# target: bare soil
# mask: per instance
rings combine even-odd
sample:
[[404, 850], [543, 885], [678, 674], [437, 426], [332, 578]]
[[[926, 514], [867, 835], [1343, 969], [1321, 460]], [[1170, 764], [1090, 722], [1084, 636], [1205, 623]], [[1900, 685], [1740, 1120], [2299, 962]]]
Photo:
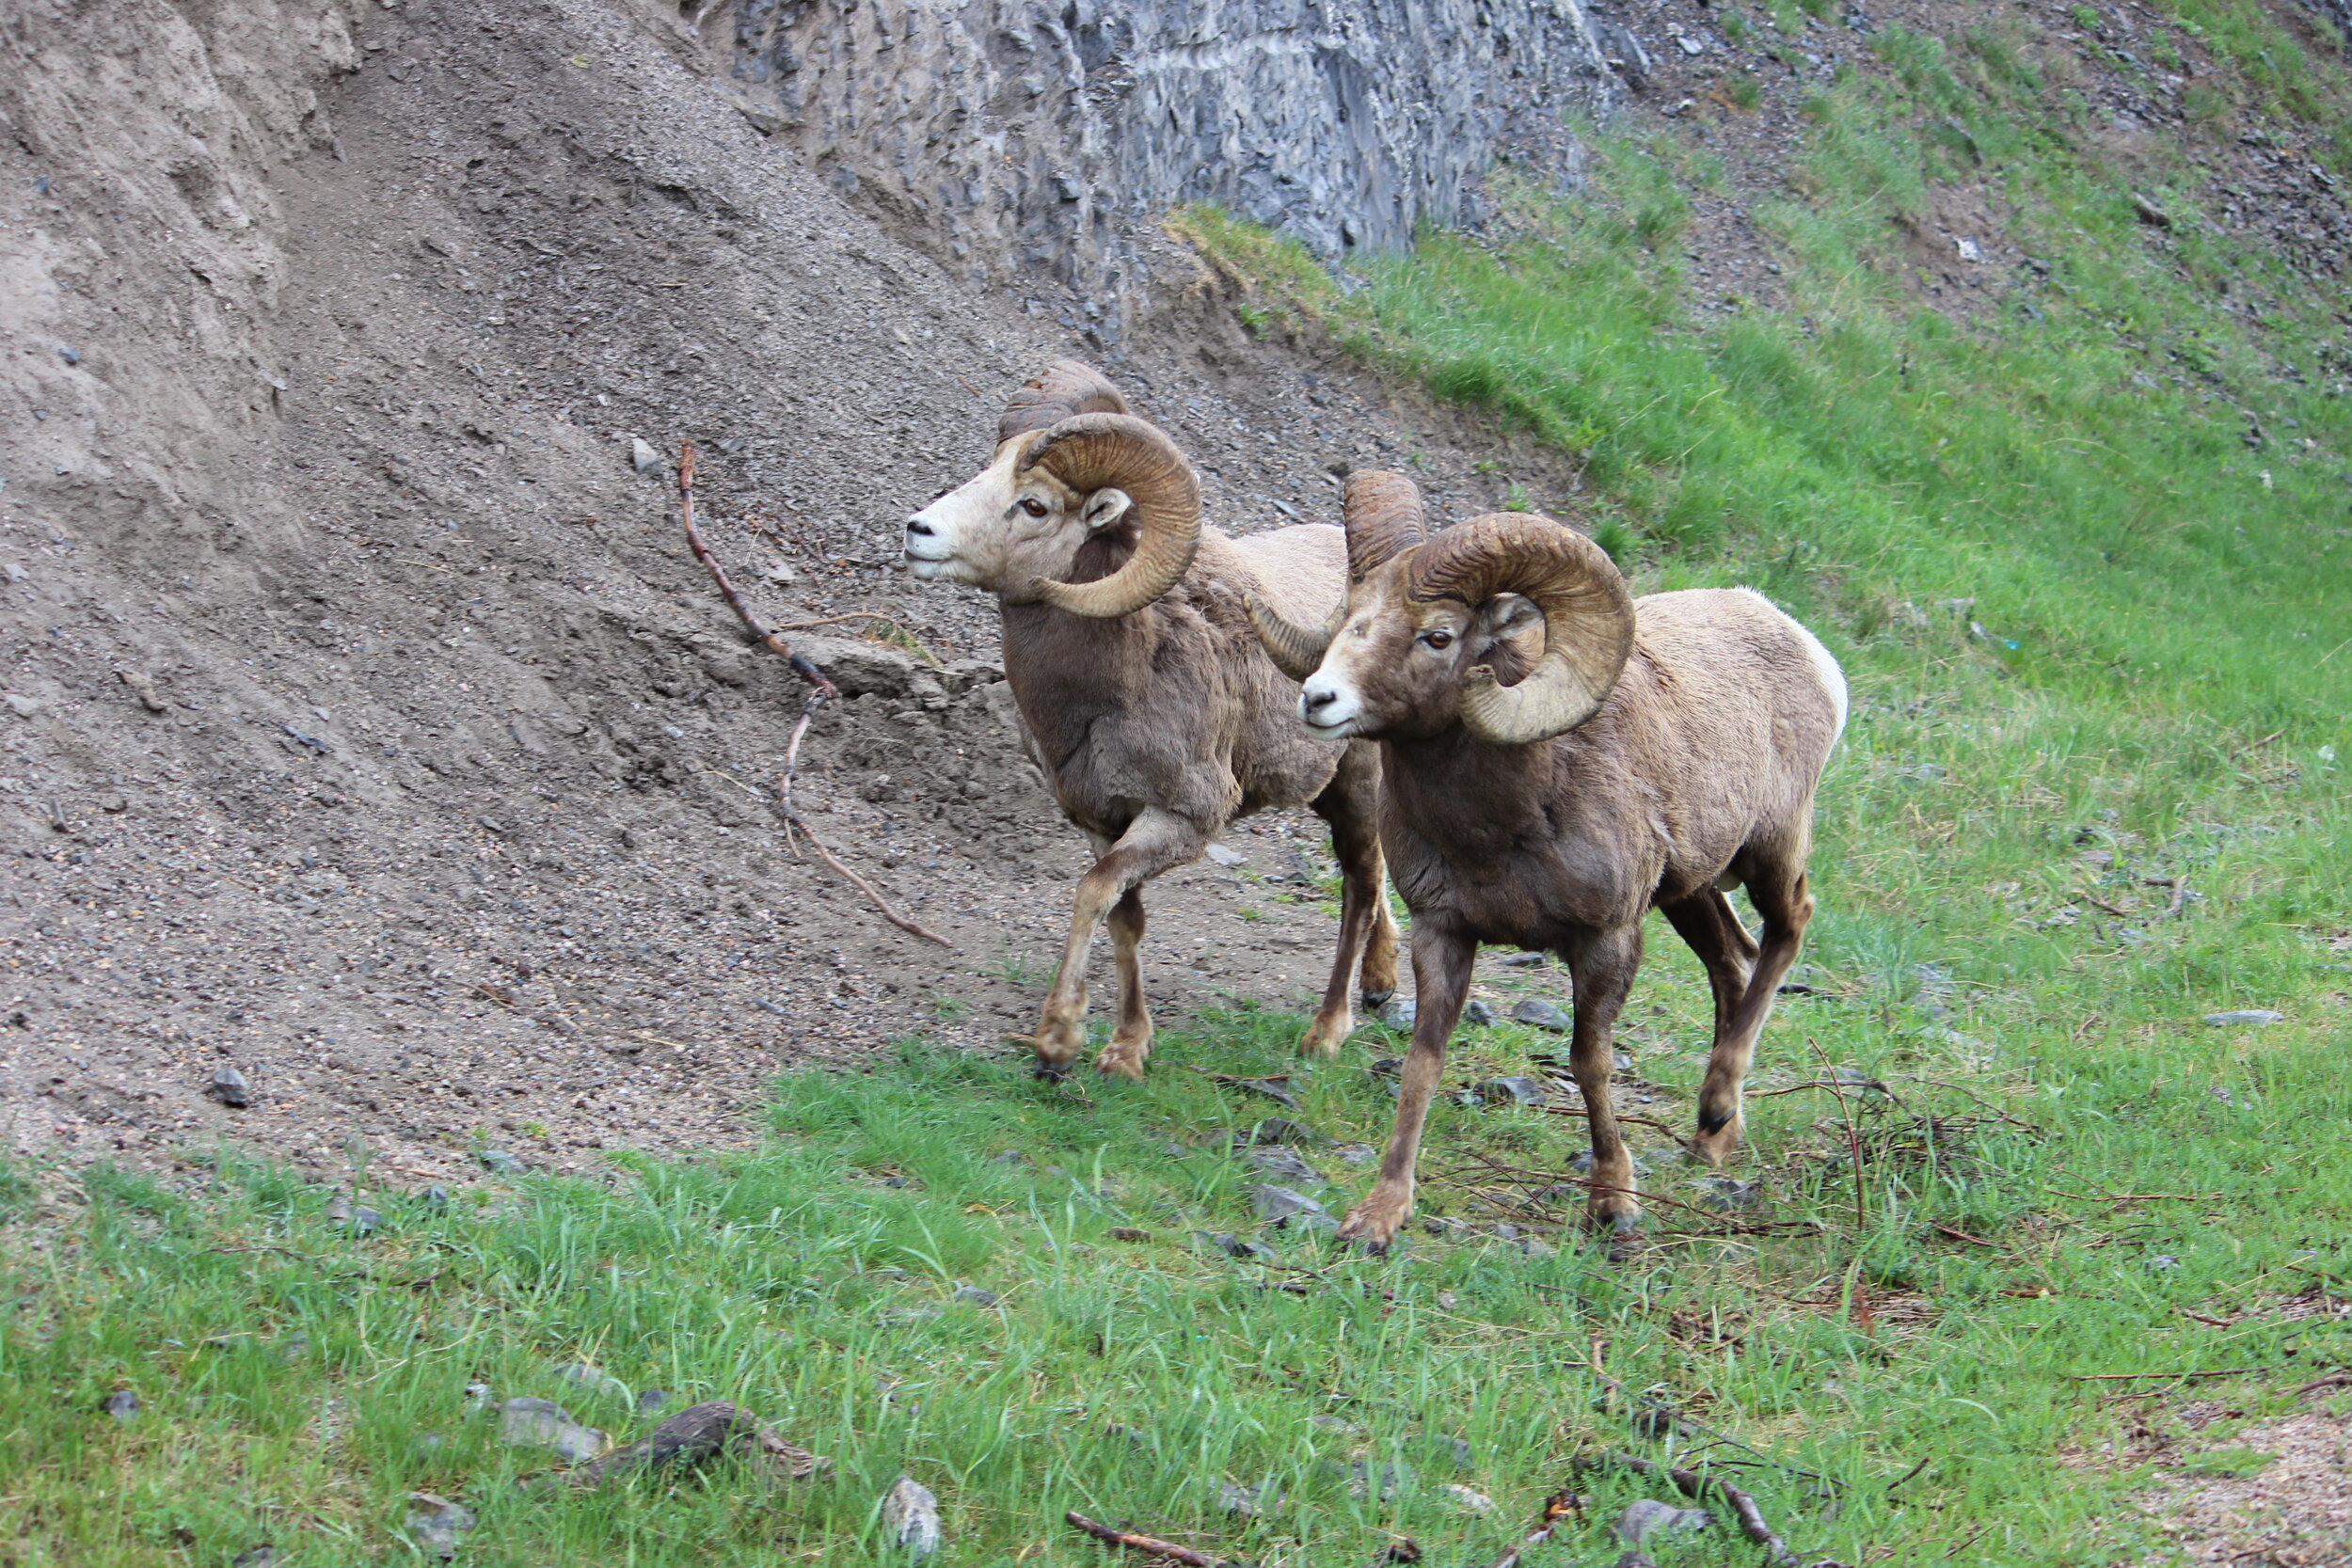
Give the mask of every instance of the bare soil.
[[[166, 1167], [237, 1139], [336, 1178], [362, 1160], [392, 1182], [456, 1180], [485, 1144], [545, 1169], [582, 1169], [608, 1148], [729, 1145], [779, 1067], [854, 1064], [915, 1032], [982, 1050], [1030, 1023], [1086, 854], [1022, 753], [998, 671], [993, 601], [896, 576], [899, 518], [984, 461], [1001, 398], [1054, 356], [1096, 357], [1201, 466], [1211, 521], [1234, 532], [1336, 517], [1336, 467], [1413, 461], [1451, 515], [1498, 506], [1514, 472], [1482, 472], [1455, 423], [1343, 365], [1250, 341], [1189, 253], [1160, 245], [1158, 311], [1116, 356], [1085, 334], [1085, 302], [1051, 291], [979, 293], [853, 211], [728, 104], [716, 61], [664, 5], [566, 0], [289, 7], [143, 0], [17, 14], [0, 170], [0, 295], [11, 324], [0, 460], [0, 1123], [15, 1154]], [[1227, 1000], [1287, 1007], [1320, 989], [1335, 929], [1299, 879], [1321, 824], [1286, 816], [1237, 828], [1238, 866], [1203, 862], [1155, 885], [1147, 976], [1161, 1019]], [[829, 871], [787, 847], [771, 790], [802, 688], [744, 639], [681, 543], [668, 470], [637, 472], [633, 439], [671, 455], [685, 436], [700, 446], [706, 527], [768, 617], [811, 624], [854, 695], [824, 714], [804, 749], [801, 800], [827, 839], [958, 948], [949, 954], [891, 929]], [[252, 1104], [230, 1110], [206, 1092], [223, 1066], [250, 1083]], [[896, 660], [853, 639], [866, 630], [922, 650]]]

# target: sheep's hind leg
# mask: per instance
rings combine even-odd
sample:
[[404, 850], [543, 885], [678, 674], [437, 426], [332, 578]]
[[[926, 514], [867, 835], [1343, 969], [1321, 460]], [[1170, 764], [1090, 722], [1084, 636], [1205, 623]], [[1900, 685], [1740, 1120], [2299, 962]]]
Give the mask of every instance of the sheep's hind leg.
[[1411, 1043], [1401, 1074], [1401, 1087], [1393, 1129], [1372, 1192], [1347, 1214], [1338, 1232], [1339, 1240], [1357, 1242], [1372, 1252], [1385, 1252], [1412, 1209], [1417, 1154], [1429, 1107], [1438, 1087], [1445, 1048], [1466, 1002], [1477, 944], [1469, 936], [1417, 922], [1411, 935], [1418, 1008]]
[[1771, 1012], [1779, 987], [1797, 954], [1815, 905], [1802, 868], [1790, 875], [1772, 867], [1749, 879], [1748, 892], [1763, 918], [1763, 936], [1756, 960], [1727, 1030], [1722, 1032], [1711, 1053], [1700, 1093], [1693, 1151], [1711, 1164], [1720, 1165], [1738, 1146], [1743, 1133], [1742, 1091], [1757, 1038]]
[[1637, 1227], [1641, 1212], [1630, 1155], [1614, 1114], [1610, 1084], [1613, 1064], [1613, 1025], [1642, 958], [1641, 927], [1637, 925], [1596, 933], [1565, 955], [1571, 971], [1574, 995], [1571, 1069], [1584, 1102], [1594, 1159], [1587, 1210], [1587, 1222], [1595, 1231], [1615, 1238], [1628, 1237]]
[[1313, 809], [1328, 822], [1343, 880], [1340, 937], [1330, 975], [1319, 1009], [1300, 1042], [1300, 1053], [1312, 1055], [1335, 1055], [1355, 1026], [1348, 995], [1360, 958], [1365, 974], [1365, 1004], [1375, 1007], [1394, 990], [1395, 930], [1386, 908], [1383, 863], [1376, 832], [1377, 790], [1376, 761], [1351, 747], [1333, 781], [1313, 803]]
[[1708, 976], [1714, 1003], [1712, 1052], [1721, 1053], [1735, 1036], [1738, 1010], [1745, 993], [1758, 949], [1721, 890], [1711, 886], [1690, 897], [1660, 906], [1661, 911], [1702, 962]]
[[[1084, 1046], [1087, 1002], [1085, 965], [1095, 931], [1130, 891], [1168, 869], [1198, 858], [1206, 845], [1206, 835], [1197, 825], [1155, 807], [1140, 813], [1126, 832], [1079, 881], [1064, 953], [1031, 1043], [1037, 1054], [1039, 1076], [1062, 1077]], [[1096, 1064], [1105, 1071], [1140, 1079], [1143, 1071], [1140, 1057], [1131, 1062], [1107, 1049]], [[1136, 1006], [1142, 1006], [1138, 983]]]

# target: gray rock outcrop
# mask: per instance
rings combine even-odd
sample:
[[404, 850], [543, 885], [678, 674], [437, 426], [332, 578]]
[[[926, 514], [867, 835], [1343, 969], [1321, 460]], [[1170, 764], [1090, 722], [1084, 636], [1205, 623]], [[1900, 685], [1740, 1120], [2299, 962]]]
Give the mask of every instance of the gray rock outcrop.
[[1475, 222], [1478, 178], [1502, 155], [1571, 174], [1577, 154], [1563, 117], [1607, 108], [1618, 86], [1582, 0], [1215, 0], [1186, 5], [1042, 4], [1041, 0], [735, 0], [732, 70], [745, 112], [765, 130], [799, 144], [837, 186], [902, 221], [911, 239], [983, 277], [1039, 268], [1088, 296], [1098, 333], [1114, 338], [1125, 263], [1122, 231], [1186, 202], [1211, 203], [1298, 238], [1320, 256], [1404, 247], [1419, 224]]

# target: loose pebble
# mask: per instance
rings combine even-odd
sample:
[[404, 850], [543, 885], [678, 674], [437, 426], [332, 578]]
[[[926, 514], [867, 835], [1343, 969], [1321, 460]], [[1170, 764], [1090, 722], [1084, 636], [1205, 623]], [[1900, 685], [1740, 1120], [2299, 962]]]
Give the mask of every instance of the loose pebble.
[[248, 1083], [236, 1068], [225, 1065], [215, 1068], [205, 1094], [229, 1108], [242, 1109], [251, 1105], [251, 1092]]
[[944, 1539], [935, 1495], [912, 1478], [902, 1473], [883, 1498], [881, 1516], [886, 1541], [917, 1560], [937, 1554]]
[[2258, 1027], [2267, 1026], [2283, 1021], [2284, 1013], [2268, 1009], [2240, 1009], [2206, 1014], [2202, 1021], [2207, 1026], [2219, 1027], [2248, 1026]]
[[1573, 1026], [1573, 1019], [1554, 1003], [1539, 998], [1528, 998], [1516, 1006], [1509, 1016], [1513, 1021], [1553, 1033], [1569, 1033]]
[[476, 1518], [470, 1511], [433, 1493], [416, 1492], [408, 1496], [409, 1511], [404, 1522], [409, 1538], [422, 1552], [445, 1560], [454, 1558], [463, 1536], [475, 1528]]
[[608, 1446], [604, 1433], [578, 1424], [564, 1407], [548, 1401], [526, 1398], [508, 1399], [501, 1408], [499, 1435], [501, 1441], [512, 1446], [548, 1448], [568, 1463], [581, 1463], [596, 1457]]

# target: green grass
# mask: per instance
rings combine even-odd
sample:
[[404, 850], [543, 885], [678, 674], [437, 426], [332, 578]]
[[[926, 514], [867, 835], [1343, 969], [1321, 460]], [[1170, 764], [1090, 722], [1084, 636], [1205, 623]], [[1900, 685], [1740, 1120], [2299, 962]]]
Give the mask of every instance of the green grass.
[[[2104, 164], [2065, 81], [2022, 34], [1931, 39], [1888, 26], [1870, 40], [1881, 64], [1820, 94], [1793, 195], [1760, 210], [1795, 298], [1786, 314], [1694, 303], [1679, 261], [1690, 199], [1722, 171], [1675, 143], [1598, 136], [1591, 199], [1511, 190], [1485, 237], [1438, 236], [1344, 290], [1300, 250], [1201, 212], [1177, 225], [1245, 294], [1255, 330], [1320, 334], [1552, 445], [1565, 467], [1497, 475], [1505, 496], [1588, 522], [1645, 589], [1748, 580], [1806, 618], [1847, 664], [1856, 710], [1823, 788], [1808, 967], [1766, 1037], [1742, 1178], [1756, 1202], [1726, 1216], [1649, 1127], [1652, 1249], [1609, 1265], [1499, 1167], [1565, 1176], [1581, 1141], [1575, 1118], [1449, 1101], [1425, 1145], [1423, 1214], [1469, 1224], [1377, 1260], [1256, 1226], [1228, 1137], [1274, 1107], [1191, 1072], [1294, 1073], [1327, 1205], [1359, 1194], [1391, 1103], [1366, 1062], [1401, 1045], [1369, 1026], [1339, 1065], [1295, 1069], [1296, 1017], [1243, 1010], [1165, 1033], [1149, 1085], [1036, 1085], [1011, 1062], [912, 1045], [866, 1072], [783, 1080], [765, 1147], [727, 1159], [639, 1161], [610, 1182], [494, 1181], [445, 1207], [369, 1192], [385, 1226], [363, 1239], [326, 1218], [332, 1194], [235, 1159], [175, 1189], [105, 1171], [0, 1173], [0, 1555], [10, 1563], [216, 1564], [266, 1541], [292, 1565], [399, 1560], [409, 1491], [460, 1497], [482, 1517], [463, 1560], [501, 1566], [884, 1561], [875, 1506], [901, 1470], [939, 1494], [955, 1563], [1099, 1564], [1104, 1556], [1058, 1522], [1071, 1508], [1263, 1564], [1360, 1564], [1401, 1533], [1442, 1564], [1491, 1561], [1583, 1455], [1621, 1448], [1725, 1463], [1805, 1560], [2072, 1565], [2139, 1560], [2133, 1431], [2193, 1390], [2257, 1418], [2352, 1354], [2344, 1320], [2279, 1315], [2281, 1300], [2352, 1281], [2351, 1006], [2352, 415], [2340, 300], [2197, 216], [2185, 146], [2124, 174]], [[589, 1496], [517, 1488], [545, 1460], [502, 1445], [466, 1390], [553, 1397], [625, 1437], [649, 1423], [555, 1382], [577, 1360], [679, 1399], [737, 1398], [834, 1465], [788, 1487], [733, 1469]], [[1907, 291], [1898, 220], [1931, 213], [1940, 183], [1982, 178], [2004, 194], [2036, 269], [1963, 323], [1923, 311]], [[1624, 1025], [1638, 1114], [1687, 1127], [1708, 1014], [1698, 966], [1661, 926]], [[2250, 5], [2177, 0], [2166, 13], [2223, 57], [2214, 113], [2232, 123], [2345, 97], [2333, 62], [2279, 46]], [[1524, 1069], [1550, 1038], [1512, 1025], [1466, 1033], [1450, 1087]], [[1606, 1524], [1642, 1487], [1587, 1473], [1595, 1510], [1534, 1565], [1612, 1560]], [[1656, 1547], [1662, 1565], [1753, 1563], [1752, 1549], [1715, 1534]], [[2262, 1468], [2226, 1420], [2196, 1438], [2215, 1476]], [[1556, 970], [1510, 971], [1489, 1000], [1559, 993]], [[2171, 1390], [2111, 1374], [2253, 1369]], [[2206, 1028], [2206, 1012], [2277, 1007], [2273, 1028]], [[1219, 1484], [1266, 1488], [1258, 1517], [1228, 1515]], [[1195, 1232], [1260, 1238], [1273, 1256], [1236, 1260]], [[2135, 189], [2176, 214], [2166, 233], [2135, 217]], [[98, 1412], [119, 1387], [143, 1402], [127, 1424]], [[1449, 1485], [1490, 1496], [1494, 1513], [1464, 1513]]]

